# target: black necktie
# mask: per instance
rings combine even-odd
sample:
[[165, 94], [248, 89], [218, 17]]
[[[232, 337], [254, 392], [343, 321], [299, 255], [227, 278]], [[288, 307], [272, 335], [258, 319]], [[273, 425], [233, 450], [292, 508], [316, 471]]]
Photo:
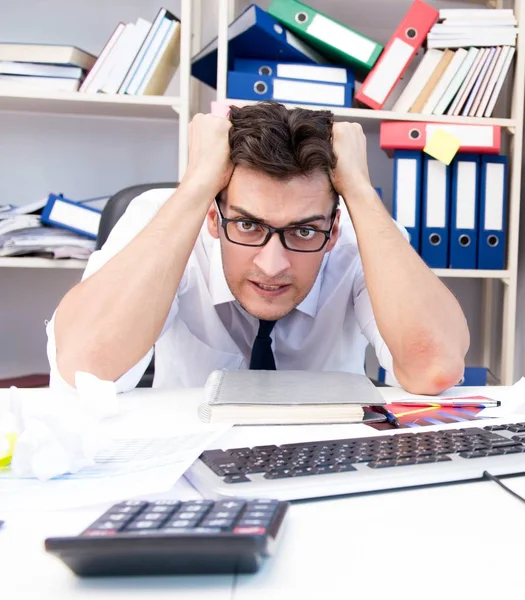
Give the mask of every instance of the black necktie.
[[270, 335], [275, 325], [276, 321], [259, 320], [259, 329], [252, 348], [249, 368], [252, 370], [276, 370], [275, 362], [271, 346], [272, 342]]

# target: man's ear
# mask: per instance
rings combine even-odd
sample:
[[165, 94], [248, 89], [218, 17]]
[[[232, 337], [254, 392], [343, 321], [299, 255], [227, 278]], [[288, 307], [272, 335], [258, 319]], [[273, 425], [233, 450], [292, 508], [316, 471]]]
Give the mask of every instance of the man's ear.
[[331, 236], [326, 247], [327, 252], [333, 249], [339, 237], [340, 229], [340, 220], [341, 210], [337, 208], [336, 216], [332, 228], [331, 232]]
[[215, 202], [213, 202], [210, 207], [208, 211], [206, 219], [207, 223], [208, 231], [212, 237], [218, 239], [219, 237], [219, 217], [217, 209]]

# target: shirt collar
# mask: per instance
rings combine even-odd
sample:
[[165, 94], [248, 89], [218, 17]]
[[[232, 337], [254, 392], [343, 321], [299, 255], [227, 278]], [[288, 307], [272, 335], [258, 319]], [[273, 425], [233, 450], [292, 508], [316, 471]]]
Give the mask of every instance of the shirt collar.
[[214, 306], [221, 304], [236, 301], [227, 283], [224, 273], [220, 244], [220, 240], [213, 238], [210, 264], [209, 285], [211, 298]]
[[[224, 274], [220, 244], [220, 240], [213, 239], [210, 263], [209, 286], [211, 299], [214, 306], [221, 304], [236, 301], [229, 287]], [[295, 309], [314, 318], [317, 313], [319, 299], [323, 275], [328, 256], [329, 255], [325, 254], [322, 264], [315, 282], [311, 290], [301, 303]]]

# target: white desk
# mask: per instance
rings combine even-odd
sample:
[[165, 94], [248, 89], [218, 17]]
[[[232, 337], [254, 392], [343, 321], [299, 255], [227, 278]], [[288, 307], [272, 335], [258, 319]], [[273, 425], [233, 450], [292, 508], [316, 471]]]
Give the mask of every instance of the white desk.
[[[12, 600], [32, 599], [45, 600], [135, 600], [178, 599], [221, 600], [315, 598], [364, 600], [385, 598], [457, 600], [464, 594], [477, 600], [522, 596], [525, 553], [525, 506], [490, 481], [430, 488], [293, 503], [287, 518], [285, 534], [275, 556], [255, 575], [237, 577], [221, 576], [142, 578], [78, 579], [60, 562], [43, 551], [43, 540], [50, 535], [75, 535], [104, 510], [103, 506], [60, 512], [11, 512], [0, 515], [8, 523], [0, 533], [0, 598]], [[122, 397], [123, 409], [143, 412], [145, 422], [157, 422], [160, 429], [166, 430], [174, 418], [192, 421], [201, 395], [200, 390], [174, 391], [137, 390]], [[319, 438], [309, 426], [290, 431], [290, 428], [238, 428], [229, 434], [222, 446], [254, 444], [294, 439], [302, 440]], [[323, 426], [316, 431], [325, 439], [342, 437], [350, 426]], [[170, 492], [174, 496], [188, 498], [198, 496], [188, 484], [181, 482]], [[525, 495], [525, 477], [506, 479], [508, 486]], [[45, 401], [49, 390], [26, 391], [36, 402]], [[384, 388], [384, 394], [389, 400], [405, 395], [402, 391]], [[0, 391], [0, 404], [6, 401], [8, 391]]]

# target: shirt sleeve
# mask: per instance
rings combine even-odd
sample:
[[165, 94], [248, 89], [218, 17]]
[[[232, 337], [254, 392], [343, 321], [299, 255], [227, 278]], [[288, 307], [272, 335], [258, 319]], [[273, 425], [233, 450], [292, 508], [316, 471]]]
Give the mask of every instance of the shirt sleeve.
[[[127, 245], [151, 221], [161, 207], [173, 193], [173, 189], [153, 189], [145, 192], [133, 200], [129, 205], [125, 213], [113, 228], [106, 242], [100, 250], [94, 252], [90, 257], [82, 277], [82, 281], [94, 274]], [[50, 321], [46, 323], [47, 343], [47, 354], [50, 367], [50, 387], [56, 389], [72, 389], [59, 373], [56, 358], [56, 347], [54, 327], [56, 310]], [[154, 352], [152, 347], [141, 360], [115, 382], [118, 393], [130, 390], [136, 387], [152, 358]], [[159, 337], [163, 335], [173, 322], [178, 310], [178, 300], [175, 298], [161, 333]], [[179, 290], [184, 286], [185, 282], [183, 277]]]
[[[379, 331], [375, 318], [365, 278], [361, 261], [359, 261], [359, 268], [358, 273], [355, 279], [352, 292], [355, 314], [358, 323], [363, 334], [373, 347], [380, 365], [389, 375], [395, 385], [400, 385], [395, 375], [393, 365], [393, 357], [386, 343], [383, 339]], [[405, 228], [395, 221], [393, 221], [407, 241], [410, 239]]]

